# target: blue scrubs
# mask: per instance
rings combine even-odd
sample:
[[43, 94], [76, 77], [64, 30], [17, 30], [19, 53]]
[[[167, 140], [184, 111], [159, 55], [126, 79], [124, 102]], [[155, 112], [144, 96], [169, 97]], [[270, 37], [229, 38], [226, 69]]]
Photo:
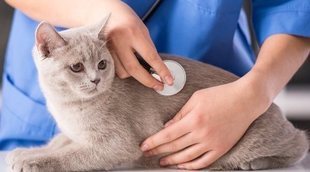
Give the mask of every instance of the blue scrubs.
[[[232, 1], [224, 0], [162, 0], [144, 21], [159, 52], [174, 54], [188, 57], [215, 65], [230, 71], [241, 76], [251, 69], [255, 60], [254, 54], [251, 48], [247, 21], [242, 10], [242, 0], [236, 0]], [[0, 149], [5, 150], [11, 149], [20, 146], [31, 146], [43, 144], [55, 135], [58, 131], [55, 122], [47, 110], [45, 105], [45, 101], [38, 85], [37, 74], [32, 58], [31, 52], [34, 42], [34, 32], [38, 22], [34, 21], [23, 14], [19, 11], [15, 11], [14, 19], [8, 46], [3, 77], [3, 100], [0, 119]], [[310, 37], [310, 0], [275, 0], [271, 1], [261, 0], [253, 0], [253, 22], [257, 38], [260, 44], [270, 35], [281, 33]], [[140, 1], [130, 0], [123, 0], [132, 7], [141, 18], [147, 14], [149, 10], [153, 7], [155, 0]]]

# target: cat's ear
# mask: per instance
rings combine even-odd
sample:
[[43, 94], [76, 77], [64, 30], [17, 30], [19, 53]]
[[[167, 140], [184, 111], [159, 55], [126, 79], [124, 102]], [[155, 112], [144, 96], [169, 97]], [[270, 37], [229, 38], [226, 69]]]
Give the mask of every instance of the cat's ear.
[[46, 22], [41, 22], [37, 28], [35, 34], [36, 42], [36, 46], [39, 51], [46, 57], [48, 57], [52, 51], [56, 49], [66, 45], [66, 41], [59, 35], [53, 26]]
[[102, 20], [101, 21], [98, 26], [98, 39], [101, 40], [106, 40], [105, 29], [111, 15], [111, 13], [110, 13]]

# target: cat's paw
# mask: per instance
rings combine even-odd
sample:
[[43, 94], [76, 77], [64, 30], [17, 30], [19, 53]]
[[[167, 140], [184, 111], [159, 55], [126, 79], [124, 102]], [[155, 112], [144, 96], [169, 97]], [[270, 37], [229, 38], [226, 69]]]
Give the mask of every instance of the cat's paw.
[[55, 159], [47, 157], [38, 158], [40, 157], [36, 158], [34, 158], [26, 159], [14, 162], [11, 169], [14, 172], [43, 172], [41, 171], [48, 172], [59, 171], [60, 166], [59, 165], [58, 161], [55, 160]]
[[9, 152], [5, 159], [5, 160], [8, 165], [12, 165], [20, 156], [22, 154], [26, 151], [28, 150], [24, 148], [18, 148], [14, 150], [10, 152]]
[[248, 162], [243, 162], [245, 163], [241, 163], [239, 166], [239, 169], [244, 170], [251, 170], [252, 168], [251, 169], [251, 164]]
[[274, 164], [275, 165], [270, 158], [266, 157], [267, 158], [258, 158], [253, 160], [249, 162], [240, 163], [242, 164], [240, 166], [242, 170], [261, 170], [265, 169], [274, 168]]

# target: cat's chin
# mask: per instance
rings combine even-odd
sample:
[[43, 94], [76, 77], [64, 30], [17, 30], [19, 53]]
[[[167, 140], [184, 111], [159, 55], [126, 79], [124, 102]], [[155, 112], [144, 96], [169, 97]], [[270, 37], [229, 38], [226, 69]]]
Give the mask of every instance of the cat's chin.
[[86, 92], [84, 92], [80, 94], [82, 99], [90, 99], [95, 97], [103, 93], [104, 91], [105, 90], [100, 90], [97, 88], [90, 90]]
[[87, 94], [91, 95], [95, 94], [99, 92], [97, 88], [93, 88], [95, 89], [89, 90]]

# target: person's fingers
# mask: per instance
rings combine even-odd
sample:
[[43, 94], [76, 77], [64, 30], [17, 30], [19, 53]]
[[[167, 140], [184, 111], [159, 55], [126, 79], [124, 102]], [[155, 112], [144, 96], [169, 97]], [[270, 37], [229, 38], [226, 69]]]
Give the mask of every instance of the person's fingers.
[[200, 156], [205, 153], [205, 146], [204, 146], [201, 144], [195, 144], [181, 151], [165, 157], [160, 160], [160, 165], [165, 166], [169, 165], [173, 165], [187, 162], [192, 160]]
[[148, 157], [149, 156], [154, 156], [159, 154], [168, 153], [176, 152], [181, 150], [185, 148], [194, 144], [195, 144], [195, 142], [193, 138], [191, 133], [189, 133], [173, 141], [159, 146], [149, 151], [144, 153], [144, 155]]
[[181, 109], [172, 119], [167, 122], [166, 122], [164, 126], [167, 127], [176, 122], [180, 120], [184, 117], [191, 111], [193, 106], [191, 105], [193, 104], [192, 101], [189, 100]]
[[163, 80], [163, 82], [169, 85], [172, 85], [173, 83], [173, 78], [169, 70], [159, 55], [157, 51], [150, 38], [143, 36], [145, 35], [140, 35], [142, 36], [138, 39], [136, 41], [133, 45], [133, 47], [142, 57], [156, 72]]
[[127, 73], [127, 72], [122, 64], [119, 59], [119, 57], [118, 57], [116, 52], [112, 50], [110, 52], [113, 58], [115, 67], [116, 73], [119, 78], [124, 79], [130, 77], [129, 73]]
[[189, 132], [185, 122], [181, 121], [178, 122], [171, 126], [163, 129], [162, 130], [146, 139], [141, 145], [141, 150], [143, 151], [147, 151], [153, 149], [158, 146], [172, 141], [188, 133]]
[[191, 170], [198, 169], [206, 168], [207, 167], [217, 160], [217, 159], [222, 155], [215, 151], [209, 151], [202, 156], [190, 162], [188, 162], [177, 165], [177, 167], [183, 169], [187, 169]]
[[125, 49], [119, 50], [121, 49], [116, 48], [116, 51], [119, 59], [122, 64], [127, 72], [128, 73], [138, 81], [144, 85], [150, 88], [152, 88], [156, 90], [162, 90], [163, 88], [163, 84], [150, 75], [141, 65], [133, 53], [134, 52], [130, 49]]

